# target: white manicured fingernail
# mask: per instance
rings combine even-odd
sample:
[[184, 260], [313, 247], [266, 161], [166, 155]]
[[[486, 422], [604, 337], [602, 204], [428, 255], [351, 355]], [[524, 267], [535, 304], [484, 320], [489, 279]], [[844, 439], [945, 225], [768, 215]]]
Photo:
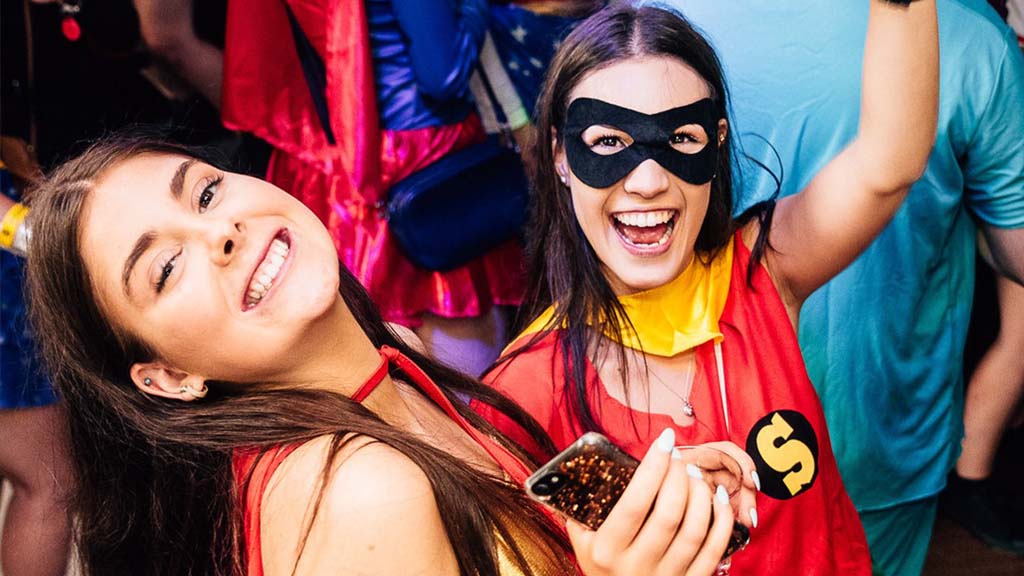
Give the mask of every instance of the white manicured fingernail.
[[753, 528], [757, 528], [758, 524], [758, 518], [757, 514], [756, 509], [752, 508], [749, 510], [749, 514], [751, 519], [752, 526]]
[[759, 477], [756, 471], [756, 470], [751, 472], [751, 477], [755, 485], [755, 488], [759, 491], [761, 491], [761, 486]]
[[669, 453], [673, 451], [675, 443], [675, 434], [673, 428], [666, 428], [656, 440], [656, 445], [659, 450], [665, 453]]
[[678, 448], [674, 448], [672, 452], [672, 459], [677, 460], [682, 460], [683, 458], [683, 452], [682, 450]]
[[702, 479], [703, 477], [700, 469], [695, 465], [689, 462], [686, 466], [687, 475], [695, 479]]
[[720, 503], [724, 504], [728, 504], [729, 498], [728, 494], [726, 490], [722, 485], [718, 485], [716, 492], [715, 497]]

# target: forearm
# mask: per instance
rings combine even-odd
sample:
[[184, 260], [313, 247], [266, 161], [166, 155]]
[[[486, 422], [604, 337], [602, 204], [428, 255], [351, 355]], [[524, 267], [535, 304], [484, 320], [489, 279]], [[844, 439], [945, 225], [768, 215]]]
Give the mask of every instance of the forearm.
[[858, 135], [854, 145], [865, 175], [877, 193], [890, 193], [904, 190], [920, 177], [924, 170], [935, 139], [938, 107], [938, 85], [939, 63], [937, 21], [934, 0], [918, 0], [905, 7], [882, 0], [871, 0], [869, 23], [864, 53], [860, 123]]
[[165, 62], [183, 79], [196, 89], [216, 107], [220, 107], [223, 66], [223, 55], [219, 49], [197, 37], [194, 29], [192, 0], [133, 0], [139, 19], [140, 31], [145, 42], [152, 53]]

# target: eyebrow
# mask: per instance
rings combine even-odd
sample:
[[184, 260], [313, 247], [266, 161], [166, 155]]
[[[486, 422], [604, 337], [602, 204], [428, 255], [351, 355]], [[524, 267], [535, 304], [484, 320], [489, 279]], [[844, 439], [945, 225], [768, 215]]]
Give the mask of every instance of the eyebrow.
[[[152, 246], [156, 239], [156, 234], [152, 231], [148, 231], [140, 236], [136, 241], [123, 267], [122, 276], [123, 289], [126, 295], [130, 298], [130, 280], [135, 266], [143, 254]], [[183, 192], [185, 177], [190, 167], [197, 163], [197, 159], [187, 159], [178, 166], [170, 181], [169, 187], [170, 195], [179, 202]]]
[[184, 182], [186, 174], [190, 167], [198, 162], [196, 159], [188, 159], [180, 164], [176, 170], [170, 182], [170, 190], [172, 197], [176, 200], [180, 200], [183, 192]]
[[130, 279], [135, 266], [140, 258], [152, 245], [156, 239], [156, 234], [152, 230], [143, 234], [138, 238], [125, 262], [122, 275], [123, 289], [126, 295], [130, 297]]

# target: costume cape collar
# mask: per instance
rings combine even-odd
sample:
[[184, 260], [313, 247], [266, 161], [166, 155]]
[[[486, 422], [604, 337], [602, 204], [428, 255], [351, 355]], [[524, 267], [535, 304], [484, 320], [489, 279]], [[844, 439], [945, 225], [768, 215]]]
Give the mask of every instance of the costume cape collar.
[[[621, 334], [605, 333], [606, 337], [634, 350], [665, 357], [671, 357], [711, 340], [722, 341], [718, 323], [729, 294], [734, 245], [731, 241], [722, 252], [706, 264], [696, 257], [678, 277], [666, 284], [647, 291], [618, 297], [636, 332], [623, 325]], [[547, 309], [524, 330], [517, 340], [548, 327], [554, 315], [554, 306]]]

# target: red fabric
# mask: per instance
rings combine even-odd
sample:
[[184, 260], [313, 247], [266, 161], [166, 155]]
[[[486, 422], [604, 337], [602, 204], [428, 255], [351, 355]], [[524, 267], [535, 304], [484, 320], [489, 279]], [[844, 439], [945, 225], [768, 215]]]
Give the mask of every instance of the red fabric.
[[272, 476], [279, 466], [300, 445], [296, 444], [269, 450], [263, 457], [259, 457], [260, 452], [256, 448], [235, 450], [233, 457], [233, 470], [239, 492], [245, 487], [245, 479], [250, 478], [247, 490], [241, 496], [244, 503], [243, 529], [247, 572], [248, 576], [263, 576], [260, 524], [262, 499]]
[[[350, 193], [363, 193], [368, 198], [376, 198], [380, 183], [380, 138], [372, 63], [364, 2], [360, 0], [232, 0], [228, 6], [222, 101], [222, 118], [227, 127], [254, 133], [278, 149], [330, 171], [346, 175], [340, 183]], [[338, 144], [332, 146], [326, 141], [294, 47], [292, 32], [285, 9], [286, 2], [326, 67], [329, 120]]]
[[356, 0], [288, 0], [288, 5], [325, 64], [330, 125], [338, 143], [332, 146], [326, 141], [292, 41], [292, 34], [282, 0], [235, 0], [229, 3], [224, 69], [223, 121], [229, 128], [251, 132], [275, 147], [266, 178], [303, 201], [325, 223], [335, 242], [341, 260], [367, 288], [386, 320], [417, 326], [424, 311], [447, 317], [469, 317], [484, 314], [493, 304], [519, 305], [526, 287], [520, 246], [513, 241], [458, 269], [443, 273], [421, 270], [406, 259], [389, 232], [381, 209], [388, 186], [450, 153], [482, 140], [485, 134], [476, 115], [458, 124], [401, 131], [380, 131], [364, 2]]
[[[380, 349], [381, 365], [358, 390], [353, 400], [362, 401], [381, 383], [389, 366], [397, 367], [408, 377], [409, 381], [436, 404], [484, 449], [517, 486], [522, 484], [532, 471], [507, 449], [485, 433], [478, 430], [460, 414], [434, 381], [411, 360], [392, 347], [385, 346]], [[236, 485], [242, 496], [244, 503], [243, 529], [246, 548], [246, 563], [248, 576], [263, 576], [260, 524], [262, 499], [271, 478], [279, 466], [300, 444], [272, 448], [260, 458], [258, 449], [237, 449], [233, 455], [233, 469]], [[247, 490], [245, 482], [249, 478]]]
[[[595, 413], [612, 441], [639, 459], [663, 429], [674, 427], [678, 446], [728, 439], [744, 448], [760, 428], [758, 423], [777, 410], [793, 410], [804, 416], [812, 428], [818, 444], [817, 475], [810, 487], [790, 499], [777, 499], [762, 493], [757, 495], [758, 528], [752, 530], [751, 544], [733, 558], [732, 574], [870, 575], [871, 567], [865, 536], [854, 508], [842, 485], [832, 451], [820, 402], [807, 375], [795, 335], [782, 302], [765, 268], [758, 267], [751, 290], [745, 279], [750, 253], [737, 233], [729, 296], [720, 321], [723, 359], [731, 433], [726, 430], [713, 342], [697, 347], [697, 368], [690, 399], [696, 411], [696, 424], [680, 428], [669, 416], [633, 411], [609, 396], [590, 362], [586, 368]], [[544, 426], [560, 450], [570, 444], [583, 432], [572, 417], [563, 393], [563, 367], [557, 333], [550, 334], [534, 347], [488, 374], [485, 380], [517, 402]], [[511, 437], [531, 446], [524, 432], [486, 406], [478, 405], [477, 409]], [[766, 472], [758, 466], [764, 487]]]

